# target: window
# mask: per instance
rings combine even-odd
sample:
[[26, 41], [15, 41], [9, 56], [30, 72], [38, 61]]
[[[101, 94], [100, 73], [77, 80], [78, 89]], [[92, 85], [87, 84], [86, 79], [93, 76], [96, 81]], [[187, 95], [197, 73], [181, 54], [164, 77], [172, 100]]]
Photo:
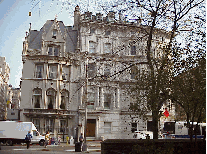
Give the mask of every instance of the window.
[[136, 55], [136, 46], [135, 45], [131, 45], [131, 55]]
[[104, 122], [104, 133], [111, 133], [111, 122]]
[[54, 119], [46, 119], [46, 124], [45, 125], [46, 133], [48, 131], [52, 133], [54, 132]]
[[49, 46], [48, 49], [48, 55], [51, 56], [59, 56], [59, 48], [60, 50], [59, 46]]
[[131, 69], [131, 79], [136, 79], [138, 71], [137, 72], [137, 67], [135, 66], [134, 65]]
[[104, 53], [110, 53], [111, 51], [111, 44], [109, 43], [105, 43], [104, 46]]
[[38, 131], [40, 131], [40, 119], [33, 119], [33, 122]]
[[96, 66], [95, 63], [89, 63], [88, 66], [88, 71], [87, 69], [88, 74], [88, 78], [92, 78], [93, 77], [96, 75], [96, 69], [95, 71]]
[[91, 34], [95, 33], [95, 28], [90, 28], [90, 32]]
[[60, 109], [66, 109], [66, 107], [68, 100], [68, 91], [63, 91], [61, 94], [61, 100]]
[[52, 79], [56, 79], [57, 77], [57, 66], [51, 65], [49, 67], [49, 78]]
[[87, 104], [88, 102], [87, 108], [90, 109], [94, 109], [95, 97], [95, 93], [90, 93], [90, 91], [87, 95]]
[[62, 133], [66, 132], [66, 120], [60, 120], [60, 126], [59, 124], [60, 127], [59, 132]]
[[34, 108], [40, 108], [40, 104], [42, 95], [42, 93], [41, 89], [35, 89], [33, 92], [33, 100]]
[[36, 65], [36, 76], [35, 74], [36, 78], [43, 78], [43, 65]]
[[136, 130], [137, 132], [137, 123], [131, 123], [131, 131], [133, 134]]
[[109, 77], [110, 75], [110, 67], [111, 69], [110, 65], [105, 65], [104, 71], [104, 75], [105, 77]]
[[111, 94], [104, 94], [104, 109], [110, 109], [111, 99]]
[[105, 35], [110, 35], [111, 33], [111, 31], [107, 31], [106, 30]]
[[55, 97], [56, 97], [55, 91], [51, 89], [47, 91], [47, 96], [48, 100], [47, 98], [48, 102], [48, 109], [53, 109], [54, 105], [56, 101]]
[[63, 67], [62, 70], [62, 80], [67, 80], [68, 78], [68, 68], [67, 67]]
[[53, 34], [52, 38], [56, 39], [57, 35], [57, 29], [55, 29], [53, 30]]
[[95, 42], [89, 41], [89, 53], [95, 53]]

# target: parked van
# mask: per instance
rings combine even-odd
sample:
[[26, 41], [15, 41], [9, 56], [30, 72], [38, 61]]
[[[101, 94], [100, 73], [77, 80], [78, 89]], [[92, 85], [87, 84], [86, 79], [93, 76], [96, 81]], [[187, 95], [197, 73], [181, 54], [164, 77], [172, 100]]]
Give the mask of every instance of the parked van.
[[25, 143], [25, 137], [27, 134], [29, 130], [32, 136], [31, 143], [37, 143], [41, 145], [44, 145], [45, 140], [45, 136], [41, 135], [37, 130], [35, 126], [32, 122], [25, 122], [7, 121], [0, 121], [0, 142], [4, 142], [3, 143], [8, 145], [12, 145], [16, 143]]

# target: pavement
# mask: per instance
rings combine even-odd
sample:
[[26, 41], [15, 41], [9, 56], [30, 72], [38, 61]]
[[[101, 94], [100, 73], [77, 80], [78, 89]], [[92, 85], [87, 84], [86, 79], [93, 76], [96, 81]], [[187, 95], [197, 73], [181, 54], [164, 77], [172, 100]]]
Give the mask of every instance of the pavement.
[[18, 145], [10, 146], [4, 146], [6, 145], [1, 146], [1, 148], [0, 153], [5, 154], [11, 154], [9, 153], [16, 154], [31, 154], [48, 153], [53, 154], [57, 153], [61, 154], [65, 153], [78, 154], [88, 153], [95, 154], [100, 154], [101, 152], [101, 141], [87, 141], [87, 145], [88, 149], [87, 151], [77, 152], [75, 152], [75, 144], [67, 144], [66, 142], [62, 142], [58, 145], [49, 145], [45, 148], [44, 146], [40, 146], [37, 144], [32, 144], [29, 149], [26, 149], [26, 144], [22, 145], [16, 144]]
[[[101, 143], [99, 143], [103, 141], [96, 140], [94, 141], [86, 141], [88, 147], [101, 147]], [[63, 146], [66, 147], [64, 146], [68, 147], [67, 146], [71, 147], [75, 147], [75, 144], [67, 144], [66, 142], [62, 142], [62, 144], [61, 142], [59, 146]], [[47, 145], [50, 146], [56, 146], [54, 145]]]

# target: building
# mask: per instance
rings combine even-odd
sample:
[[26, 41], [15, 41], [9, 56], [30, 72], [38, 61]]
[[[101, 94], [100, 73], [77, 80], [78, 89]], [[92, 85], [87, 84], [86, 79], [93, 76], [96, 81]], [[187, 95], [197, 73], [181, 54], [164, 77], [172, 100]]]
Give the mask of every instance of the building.
[[59, 21], [55, 20], [48, 20], [43, 27], [39, 31], [30, 29], [29, 34], [25, 37], [25, 41], [23, 43], [23, 50], [22, 54], [23, 68], [21, 87], [21, 97], [20, 110], [21, 108], [20, 119], [23, 121], [32, 121], [40, 132], [43, 134], [49, 130], [53, 136], [61, 135], [62, 139], [65, 139], [64, 133], [72, 137], [76, 131], [78, 116], [77, 118], [78, 106], [77, 99], [78, 95], [75, 92], [77, 85], [72, 81], [76, 78], [78, 71], [78, 62], [74, 58], [75, 48], [77, 40], [77, 31], [73, 31], [71, 27], [64, 26], [63, 22]]
[[[85, 128], [85, 102], [87, 102], [87, 119], [86, 136], [94, 139], [121, 138], [133, 138], [132, 130], [147, 130], [147, 120], [140, 116], [132, 119], [133, 113], [129, 112], [129, 106], [133, 101], [126, 87], [135, 81], [135, 69], [146, 69], [146, 55], [143, 49], [146, 44], [146, 40], [144, 31], [147, 27], [141, 25], [139, 21], [134, 22], [126, 22], [120, 19], [115, 19], [115, 13], [110, 11], [106, 17], [99, 13], [92, 15], [91, 11], [81, 14], [77, 5], [74, 12], [74, 27], [65, 26], [62, 21], [52, 20], [48, 20], [42, 28], [38, 31], [29, 29], [29, 33], [25, 38], [22, 55], [23, 67], [21, 90], [22, 94], [20, 108], [22, 109], [21, 118], [24, 121], [33, 121], [41, 133], [45, 133], [48, 129], [55, 136], [59, 135], [63, 138], [64, 134], [77, 137], [80, 132], [84, 132]], [[165, 31], [157, 30], [153, 45], [154, 56], [160, 56], [161, 52], [155, 49], [155, 45], [164, 44], [168, 37]]]
[[6, 62], [6, 58], [4, 57], [0, 57], [0, 120], [6, 120], [7, 118], [7, 108], [11, 107], [10, 106], [10, 100], [6, 98], [9, 98], [9, 88], [10, 90], [9, 84], [9, 80], [10, 70], [9, 66]]

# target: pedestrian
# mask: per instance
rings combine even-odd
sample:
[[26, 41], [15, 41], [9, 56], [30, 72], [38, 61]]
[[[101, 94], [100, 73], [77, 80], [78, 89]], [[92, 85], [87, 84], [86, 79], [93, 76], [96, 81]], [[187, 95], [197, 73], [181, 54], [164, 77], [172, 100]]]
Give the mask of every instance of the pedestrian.
[[49, 143], [50, 137], [49, 131], [48, 130], [45, 136], [45, 149]]
[[30, 133], [30, 131], [28, 131], [28, 133], [25, 138], [26, 143], [27, 145], [27, 149], [29, 149], [32, 136]]
[[84, 141], [83, 137], [83, 133], [82, 132], [79, 138], [79, 140], [81, 144], [82, 147], [83, 144], [83, 139]]

